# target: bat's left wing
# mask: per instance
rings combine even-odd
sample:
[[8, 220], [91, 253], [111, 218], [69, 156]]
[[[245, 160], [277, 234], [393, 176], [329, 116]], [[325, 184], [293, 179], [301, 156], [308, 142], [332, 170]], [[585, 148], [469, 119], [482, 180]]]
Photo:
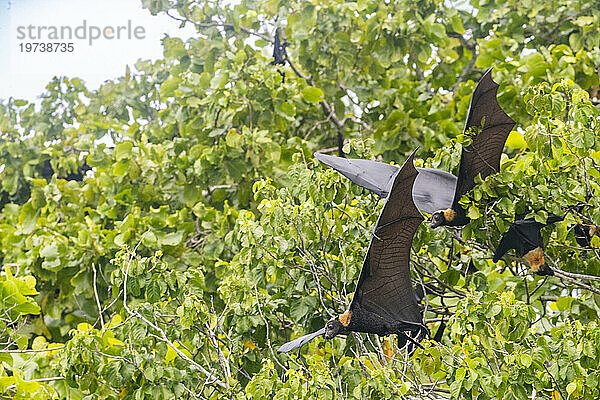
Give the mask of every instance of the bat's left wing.
[[375, 161], [360, 159], [350, 159], [318, 153], [314, 153], [315, 158], [327, 165], [333, 168], [356, 184], [375, 193], [381, 197], [387, 197], [391, 185], [394, 177], [400, 167]]
[[500, 158], [507, 138], [515, 123], [501, 108], [497, 99], [497, 93], [499, 85], [492, 80], [490, 68], [483, 76], [477, 85], [472, 96], [465, 126], [465, 133], [471, 129], [481, 129], [470, 145], [463, 148], [460, 163], [457, 186], [453, 202], [453, 209], [457, 209], [460, 198], [474, 187], [474, 178], [480, 174], [482, 179], [491, 174], [498, 172], [500, 168]]
[[412, 193], [414, 202], [418, 209], [432, 215], [435, 211], [451, 208], [457, 184], [457, 177], [450, 173], [439, 169], [429, 168], [421, 168], [417, 167], [418, 175], [414, 184]]
[[493, 262], [498, 262], [508, 251], [512, 249], [516, 249], [519, 244], [520, 239], [515, 227], [511, 224], [508, 231], [503, 234], [493, 256]]
[[278, 352], [288, 352], [301, 347], [306, 343], [312, 340], [316, 337], [325, 334], [325, 328], [321, 328], [321, 329], [317, 331], [303, 336], [295, 339], [282, 345], [278, 350]]
[[376, 225], [360, 275], [350, 309], [351, 310], [358, 308], [375, 313], [389, 321], [406, 321], [418, 324], [422, 323], [422, 315], [417, 303], [417, 297], [411, 282], [410, 268], [409, 264], [412, 241], [415, 232], [423, 219], [412, 198], [412, 188], [418, 173], [413, 164], [414, 152], [400, 169], [395, 177], [388, 197]]

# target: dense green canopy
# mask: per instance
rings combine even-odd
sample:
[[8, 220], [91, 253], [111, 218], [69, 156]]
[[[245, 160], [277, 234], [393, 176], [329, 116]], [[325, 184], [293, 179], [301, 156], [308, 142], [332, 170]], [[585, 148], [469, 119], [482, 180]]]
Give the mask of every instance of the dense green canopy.
[[[141, 62], [93, 92], [75, 77], [56, 78], [48, 85], [40, 106], [12, 98], [0, 102], [0, 286], [3, 301], [0, 305], [0, 391], [6, 399], [251, 399], [334, 398], [597, 399], [600, 394], [600, 241], [595, 236], [586, 250], [575, 242], [576, 223], [600, 223], [600, 113], [598, 102], [600, 55], [600, 3], [593, 1], [556, 0], [552, 2], [479, 0], [454, 4], [450, 1], [320, 1], [242, 0], [238, 2], [142, 0], [151, 14], [165, 13], [198, 31], [187, 41], [165, 36], [163, 60]], [[441, 168], [456, 174], [462, 145], [470, 140], [462, 131], [471, 94], [483, 71], [492, 66], [502, 108], [517, 122], [502, 156], [500, 172], [485, 179], [461, 201], [472, 221], [461, 231], [420, 226], [414, 239], [411, 265], [415, 283], [431, 283], [445, 290], [443, 296], [429, 295], [424, 298], [425, 321], [434, 333], [443, 317], [449, 326], [440, 345], [427, 340], [412, 356], [396, 348], [394, 339], [358, 334], [329, 341], [318, 339], [292, 355], [275, 353], [280, 344], [322, 327], [325, 321], [349, 305], [381, 202], [312, 158], [317, 150], [401, 164], [418, 145], [417, 165]], [[517, 211], [532, 210], [539, 221], [583, 202], [580, 211], [543, 230], [548, 263], [557, 273], [548, 279], [533, 276], [513, 252], [496, 264], [490, 258]], [[276, 27], [287, 44], [287, 65], [270, 65]]]

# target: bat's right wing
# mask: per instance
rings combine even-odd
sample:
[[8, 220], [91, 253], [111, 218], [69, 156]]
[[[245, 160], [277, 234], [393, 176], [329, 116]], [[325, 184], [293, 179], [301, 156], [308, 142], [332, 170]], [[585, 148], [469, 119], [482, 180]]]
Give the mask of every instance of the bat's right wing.
[[311, 333], [295, 339], [282, 345], [278, 350], [278, 352], [288, 352], [301, 347], [306, 343], [312, 340], [316, 337], [325, 334], [325, 329], [324, 327], [319, 330], [315, 332]]
[[465, 132], [472, 128], [481, 129], [469, 146], [463, 147], [459, 170], [457, 186], [452, 208], [457, 209], [460, 198], [474, 187], [474, 179], [479, 173], [484, 180], [488, 175], [498, 172], [500, 168], [500, 160], [506, 140], [515, 123], [501, 108], [497, 99], [498, 84], [493, 81], [491, 75], [491, 68], [483, 76], [477, 85], [472, 96], [465, 126]]

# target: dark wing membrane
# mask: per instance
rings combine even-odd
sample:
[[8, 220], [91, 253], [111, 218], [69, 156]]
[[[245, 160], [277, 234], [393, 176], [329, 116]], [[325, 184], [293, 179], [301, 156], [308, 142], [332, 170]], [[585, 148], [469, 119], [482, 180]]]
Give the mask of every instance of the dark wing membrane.
[[591, 240], [590, 229], [588, 225], [578, 223], [574, 227], [574, 231], [575, 239], [577, 243], [580, 247], [587, 248], [591, 247]]
[[545, 224], [537, 222], [534, 218], [530, 218], [523, 220], [518, 220], [513, 223], [520, 240], [523, 244], [523, 249], [527, 251], [539, 247], [543, 247], [543, 240], [541, 234], [541, 229], [551, 224], [564, 220], [564, 216], [549, 215]]
[[369, 160], [359, 159], [349, 159], [317, 153], [314, 153], [315, 158], [336, 170], [356, 184], [375, 193], [381, 197], [387, 197], [394, 176], [400, 167], [384, 163]]
[[316, 337], [325, 333], [325, 328], [322, 329], [295, 339], [282, 345], [278, 350], [278, 352], [288, 352], [295, 349], [299, 348]]
[[[510, 228], [502, 237], [493, 257], [493, 261], [496, 262], [510, 249], [515, 249], [519, 256], [523, 256], [529, 251], [539, 247], [543, 247], [543, 240], [540, 232], [542, 228], [556, 222], [564, 220], [564, 216], [549, 215], [546, 224], [538, 223], [534, 218], [522, 219], [517, 219], [512, 223]], [[517, 218], [527, 214], [517, 214]]]
[[395, 177], [392, 188], [377, 222], [360, 276], [350, 309], [360, 308], [377, 314], [390, 321], [405, 321], [422, 323], [422, 316], [416, 300], [416, 294], [412, 286], [409, 266], [411, 245], [414, 233], [423, 219], [412, 199], [411, 192], [417, 173], [413, 165], [414, 152], [407, 160]]
[[424, 212], [431, 214], [439, 210], [444, 210], [452, 207], [454, 195], [456, 190], [457, 182], [457, 177], [452, 174], [442, 170], [430, 168], [421, 168], [417, 167], [418, 175], [413, 186], [412, 193], [413, 199], [418, 209]]
[[[375, 193], [383, 198], [387, 197], [395, 175], [400, 167], [376, 161], [357, 159], [349, 159], [316, 153], [315, 158], [336, 170], [356, 184]], [[451, 208], [457, 183], [457, 179], [454, 175], [442, 170], [430, 168], [417, 168], [418, 174], [412, 190], [413, 199], [418, 209], [430, 214], [438, 210]]]
[[544, 225], [535, 221], [534, 219], [529, 219], [525, 220], [518, 220], [512, 223], [510, 228], [502, 237], [498, 247], [494, 256], [494, 262], [497, 262], [509, 249], [515, 249], [518, 255], [521, 256], [538, 247], [543, 247], [543, 242], [540, 231]]
[[556, 223], [556, 222], [563, 221], [565, 217], [566, 216], [559, 216], [551, 214], [547, 218], [545, 226]]
[[516, 249], [517, 243], [519, 239], [514, 227], [513, 228], [512, 224], [508, 231], [503, 234], [496, 250], [493, 256], [493, 261], [497, 262], [511, 249]]
[[497, 100], [497, 93], [499, 85], [492, 80], [490, 68], [484, 75], [478, 84], [472, 96], [465, 126], [465, 133], [471, 128], [481, 128], [481, 130], [473, 140], [470, 146], [464, 147], [462, 151], [457, 186], [453, 206], [457, 206], [461, 197], [474, 187], [474, 179], [480, 173], [482, 179], [491, 174], [499, 171], [501, 155], [507, 138], [515, 123], [502, 109]]

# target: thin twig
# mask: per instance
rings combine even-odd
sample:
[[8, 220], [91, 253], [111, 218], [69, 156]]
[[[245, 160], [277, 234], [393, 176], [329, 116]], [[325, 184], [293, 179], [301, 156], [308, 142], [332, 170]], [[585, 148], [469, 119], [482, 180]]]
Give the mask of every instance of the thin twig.
[[270, 339], [270, 331], [268, 322], [265, 317], [262, 311], [262, 307], [259, 299], [259, 295], [256, 284], [254, 287], [257, 304], [259, 313], [265, 325], [266, 329], [266, 335], [267, 345], [273, 358], [276, 362], [284, 371], [288, 369], [287, 368], [281, 364], [279, 360], [276, 356], [272, 347]]
[[[166, 10], [166, 15], [175, 20], [182, 22], [190, 23], [194, 25], [199, 29], [215, 27], [230, 28], [234, 28], [234, 23], [221, 23], [217, 22], [211, 23], [198, 23], [188, 18], [180, 18], [172, 15]], [[267, 42], [274, 43], [274, 39], [264, 34], [256, 32], [242, 26], [238, 26], [239, 30], [248, 34], [253, 35], [259, 37]]]
[[207, 370], [202, 366], [191, 359], [177, 347], [175, 346], [173, 342], [168, 339], [164, 330], [147, 319], [137, 311], [134, 311], [130, 309], [127, 303], [127, 279], [129, 270], [132, 262], [135, 256], [135, 253], [145, 237], [151, 230], [147, 230], [144, 234], [132, 252], [130, 256], [124, 276], [123, 305], [126, 310], [129, 314], [135, 315], [148, 325], [161, 334], [159, 339], [168, 345], [171, 349], [175, 351], [177, 355], [186, 361], [205, 375], [209, 379], [213, 379], [215, 383], [224, 388], [228, 388], [226, 384], [215, 378], [213, 374]]
[[95, 265], [95, 263], [92, 263], [93, 275], [93, 286], [96, 303], [98, 309], [99, 319], [101, 324], [102, 330], [103, 331], [105, 330], [105, 326], [102, 313], [102, 310], [98, 294], [97, 287], [97, 271]]
[[0, 353], [13, 353], [17, 354], [24, 353], [36, 353], [53, 351], [62, 349], [66, 346], [63, 346], [65, 345], [53, 348], [39, 349], [34, 349], [14, 350], [0, 350]]

